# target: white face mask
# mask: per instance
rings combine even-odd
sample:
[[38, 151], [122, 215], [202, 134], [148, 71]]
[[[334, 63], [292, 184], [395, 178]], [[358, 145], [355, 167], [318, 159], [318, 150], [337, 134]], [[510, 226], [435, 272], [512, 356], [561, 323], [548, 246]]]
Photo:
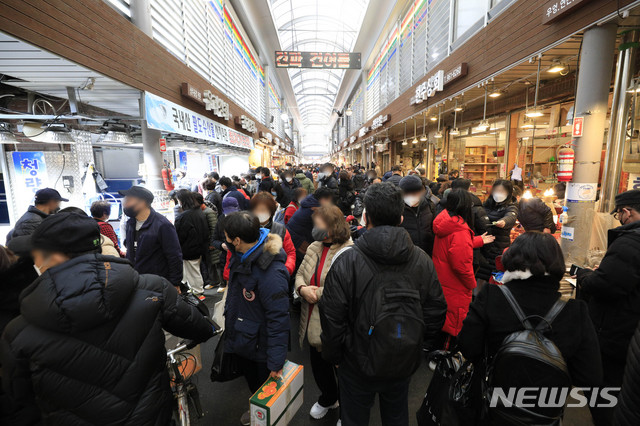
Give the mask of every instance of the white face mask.
[[499, 192], [495, 192], [497, 193], [493, 193], [492, 196], [495, 202], [500, 203], [506, 200], [507, 198], [507, 194], [505, 193]]
[[264, 223], [268, 222], [269, 218], [270, 220], [271, 215], [267, 213], [260, 213], [256, 215], [258, 219], [261, 224]]
[[255, 177], [257, 180], [261, 180], [262, 176], [260, 174], [256, 174]]
[[292, 177], [286, 177], [286, 181], [288, 182], [292, 182], [293, 178], [292, 180]]
[[325, 176], [323, 172], [319, 172], [321, 173], [318, 173], [317, 178], [319, 180], [321, 180]]
[[404, 201], [406, 205], [410, 207], [414, 207], [418, 205], [420, 201], [420, 197], [416, 195], [408, 195], [404, 197]]

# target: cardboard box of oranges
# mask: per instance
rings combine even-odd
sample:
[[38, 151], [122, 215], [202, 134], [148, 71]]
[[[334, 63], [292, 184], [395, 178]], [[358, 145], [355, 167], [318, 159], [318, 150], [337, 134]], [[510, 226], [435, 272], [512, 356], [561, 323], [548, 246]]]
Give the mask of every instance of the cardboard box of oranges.
[[295, 414], [302, 404], [303, 400], [303, 367], [292, 362], [286, 361], [281, 379], [276, 380], [270, 377], [250, 399], [251, 419], [251, 426], [274, 426], [287, 425], [292, 419]]

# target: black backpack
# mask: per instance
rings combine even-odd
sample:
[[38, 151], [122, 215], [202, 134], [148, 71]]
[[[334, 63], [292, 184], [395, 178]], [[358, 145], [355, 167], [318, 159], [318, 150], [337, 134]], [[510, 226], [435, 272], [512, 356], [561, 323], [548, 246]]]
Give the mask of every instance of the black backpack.
[[[564, 410], [564, 400], [558, 396], [554, 398], [549, 396], [553, 392], [560, 393], [563, 389], [570, 390], [571, 378], [564, 358], [558, 347], [544, 334], [552, 330], [551, 324], [567, 303], [559, 298], [544, 317], [536, 316], [526, 316], [510, 291], [506, 286], [500, 285], [500, 289], [525, 329], [507, 335], [489, 365], [488, 373], [487, 402], [491, 401], [495, 388], [501, 388], [501, 393], [513, 397], [512, 406], [507, 406], [501, 398], [496, 397], [496, 406], [489, 409], [489, 414], [493, 422], [497, 424], [522, 425], [560, 425]], [[534, 404], [534, 407], [517, 407], [513, 396], [508, 390], [514, 388], [521, 389], [526, 387], [546, 388], [545, 401], [554, 399], [563, 403], [540, 407], [538, 399], [526, 401]], [[539, 323], [534, 327], [531, 323], [531, 318], [540, 318]]]
[[352, 319], [351, 337], [353, 343], [350, 348], [357, 348], [354, 354], [362, 373], [369, 377], [377, 379], [400, 379], [410, 377], [418, 368], [422, 359], [422, 345], [425, 326], [419, 289], [415, 283], [415, 278], [404, 272], [406, 268], [400, 266], [396, 268], [388, 266], [378, 266], [357, 247], [353, 246], [359, 253], [372, 272], [372, 277], [356, 300], [355, 285], [353, 289], [352, 303], [358, 300], [359, 304], [351, 309], [355, 315]]

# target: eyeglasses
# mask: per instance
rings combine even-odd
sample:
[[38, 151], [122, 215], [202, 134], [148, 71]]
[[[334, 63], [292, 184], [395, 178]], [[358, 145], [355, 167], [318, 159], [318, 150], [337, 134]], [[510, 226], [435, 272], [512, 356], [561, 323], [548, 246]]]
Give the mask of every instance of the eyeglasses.
[[612, 214], [615, 220], [621, 221], [622, 216], [623, 212], [622, 210], [617, 210], [619, 211], [616, 211]]

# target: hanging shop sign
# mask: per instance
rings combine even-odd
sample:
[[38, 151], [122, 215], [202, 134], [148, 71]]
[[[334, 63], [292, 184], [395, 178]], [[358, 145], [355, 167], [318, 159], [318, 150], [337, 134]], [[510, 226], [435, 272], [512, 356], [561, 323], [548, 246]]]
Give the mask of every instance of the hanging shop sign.
[[358, 135], [358, 137], [362, 137], [366, 135], [371, 129], [367, 126], [363, 126], [365, 127], [360, 128]]
[[159, 146], [160, 152], [166, 152], [167, 150], [166, 139], [164, 138], [160, 138], [159, 141]]
[[254, 147], [253, 138], [229, 128], [209, 118], [203, 116], [181, 106], [145, 91], [145, 116], [147, 124], [150, 128], [167, 132], [179, 134], [225, 145], [250, 149]]
[[447, 72], [443, 70], [438, 70], [424, 82], [420, 84], [416, 87], [415, 94], [410, 100], [410, 105], [420, 104], [425, 100], [436, 95], [439, 92], [443, 91], [445, 86], [454, 82], [466, 76], [468, 72], [468, 67], [466, 63], [462, 63]]
[[573, 125], [572, 136], [575, 137], [581, 137], [583, 136], [584, 124], [584, 117], [575, 117], [573, 121]]
[[373, 121], [371, 128], [373, 130], [375, 130], [381, 127], [387, 122], [389, 121], [390, 117], [388, 114], [386, 115], [381, 115], [375, 118]]
[[640, 189], [640, 174], [634, 173], [629, 173], [628, 178], [627, 190], [633, 190]]
[[255, 133], [257, 130], [256, 123], [248, 117], [245, 115], [241, 115], [240, 117], [236, 117], [235, 119], [235, 123], [239, 125], [245, 130], [246, 130], [251, 133]]
[[542, 24], [549, 24], [563, 17], [588, 3], [591, 0], [548, 0], [542, 9]]
[[303, 68], [326, 69], [361, 69], [361, 53], [317, 52], [283, 51], [275, 51], [275, 64], [276, 68]]
[[201, 91], [188, 83], [182, 83], [181, 90], [182, 95], [204, 106], [207, 111], [211, 111], [218, 117], [229, 121], [230, 117], [229, 104], [208, 90]]
[[43, 152], [24, 152], [13, 151], [12, 156], [15, 177], [14, 188], [14, 193], [18, 206], [26, 206], [32, 204], [35, 192], [48, 186], [48, 180], [47, 169], [44, 154]]

